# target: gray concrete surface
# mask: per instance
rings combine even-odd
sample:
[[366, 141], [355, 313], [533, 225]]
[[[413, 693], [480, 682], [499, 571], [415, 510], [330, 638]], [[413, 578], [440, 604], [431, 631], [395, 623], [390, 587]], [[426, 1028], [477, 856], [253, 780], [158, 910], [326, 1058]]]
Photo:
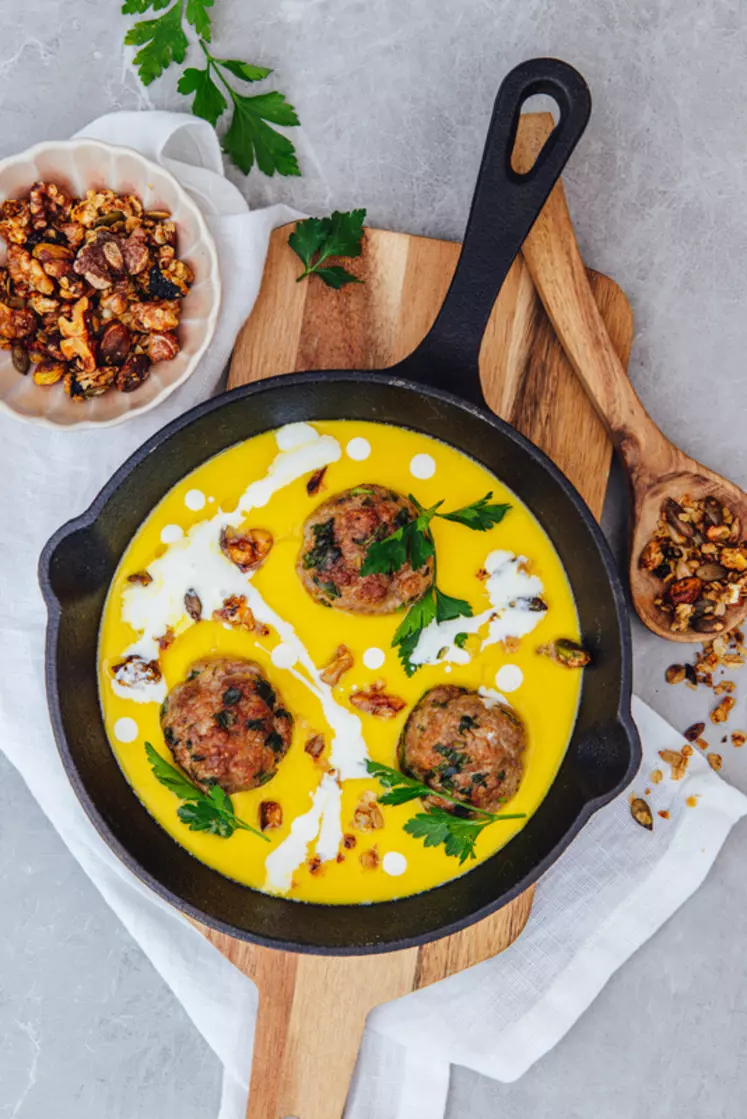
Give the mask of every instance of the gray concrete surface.
[[[569, 198], [586, 260], [617, 278], [630, 296], [638, 326], [630, 374], [652, 415], [684, 448], [747, 487], [744, 270], [747, 259], [747, 10], [740, 0], [395, 0], [216, 0], [216, 47], [276, 68], [277, 84], [298, 108], [304, 127], [296, 136], [305, 175], [297, 180], [234, 177], [255, 206], [281, 199], [312, 212], [365, 204], [372, 224], [454, 238], [463, 226], [494, 92], [508, 66], [535, 53], [558, 54], [579, 66], [593, 87], [594, 119], [567, 176]], [[111, 915], [8, 765], [0, 758], [0, 1112], [3, 1119], [150, 1119], [216, 1115], [221, 1075], [217, 1063], [140, 951]], [[747, 911], [743, 862], [747, 849], [747, 827], [735, 831], [703, 888], [616, 977], [569, 1036], [516, 1085], [499, 1085], [458, 1069], [454, 1074], [448, 1119], [512, 1119], [531, 1114], [540, 1119], [626, 1119], [644, 1113], [656, 1118], [735, 1119], [744, 1115], [747, 1084], [747, 979], [741, 942]], [[41, 139], [63, 137], [111, 108], [181, 107], [170, 75], [145, 94], [124, 64], [120, 42], [126, 24], [115, 0], [4, 0], [0, 52], [0, 157]], [[706, 697], [663, 685], [663, 669], [673, 658], [672, 649], [635, 627], [637, 691], [681, 728], [706, 713]], [[625, 501], [618, 478], [607, 510], [606, 527], [619, 546]], [[724, 775], [747, 789], [747, 753], [725, 749]], [[731, 726], [747, 723], [744, 686]]]

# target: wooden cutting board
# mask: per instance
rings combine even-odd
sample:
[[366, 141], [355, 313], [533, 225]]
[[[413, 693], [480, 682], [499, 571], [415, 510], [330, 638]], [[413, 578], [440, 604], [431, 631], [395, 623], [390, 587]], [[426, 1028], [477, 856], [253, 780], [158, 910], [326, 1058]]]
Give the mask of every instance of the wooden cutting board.
[[[207, 938], [259, 987], [259, 1007], [247, 1119], [340, 1119], [369, 1009], [481, 962], [508, 947], [521, 932], [530, 914], [533, 889], [467, 930], [421, 947], [378, 955], [345, 958], [290, 954], [259, 947], [197, 925]], [[411, 352], [430, 327], [446, 293], [460, 250], [458, 244], [372, 229], [366, 230], [362, 256], [348, 265], [365, 283], [334, 292], [318, 281], [296, 283], [300, 263], [287, 245], [289, 226], [272, 234], [262, 286], [254, 310], [237, 338], [230, 372], [229, 387], [292, 371], [353, 368], [383, 369]], [[481, 350], [481, 373], [489, 407], [542, 448], [573, 482], [597, 517], [601, 514], [611, 458], [611, 445], [583, 389], [576, 380], [542, 308], [522, 258], [515, 263], [497, 301]], [[631, 310], [624, 294], [608, 277], [590, 271], [594, 294], [621, 360], [627, 366], [633, 330]], [[523, 116], [513, 164], [528, 167], [552, 126], [548, 113]]]

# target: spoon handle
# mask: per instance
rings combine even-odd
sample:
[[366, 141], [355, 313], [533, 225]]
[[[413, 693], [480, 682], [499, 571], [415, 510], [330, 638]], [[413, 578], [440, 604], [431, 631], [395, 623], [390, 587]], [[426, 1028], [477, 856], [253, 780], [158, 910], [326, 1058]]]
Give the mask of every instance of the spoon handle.
[[[570, 362], [611, 434], [614, 445], [626, 463], [635, 490], [660, 472], [656, 467], [668, 459], [669, 442], [656, 426], [638, 398], [616, 353], [592, 293], [587, 274], [575, 237], [562, 183], [558, 181], [523, 245], [522, 252], [543, 305]], [[537, 144], [541, 143], [541, 128], [537, 125]]]

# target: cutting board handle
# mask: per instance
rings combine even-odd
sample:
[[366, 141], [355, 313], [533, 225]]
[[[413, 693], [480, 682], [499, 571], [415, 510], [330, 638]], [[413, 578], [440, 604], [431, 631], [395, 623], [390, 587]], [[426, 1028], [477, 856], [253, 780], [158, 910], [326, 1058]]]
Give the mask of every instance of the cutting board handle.
[[[590, 93], [584, 79], [575, 69], [558, 59], [535, 59], [520, 64], [507, 75], [498, 90], [458, 265], [444, 302], [430, 331], [415, 351], [394, 368], [398, 375], [454, 393], [484, 406], [478, 363], [482, 339], [499, 291], [520, 248], [587, 125], [591, 109]], [[534, 94], [549, 94], [559, 106], [559, 119], [531, 169], [518, 172], [511, 163], [522, 106]]]

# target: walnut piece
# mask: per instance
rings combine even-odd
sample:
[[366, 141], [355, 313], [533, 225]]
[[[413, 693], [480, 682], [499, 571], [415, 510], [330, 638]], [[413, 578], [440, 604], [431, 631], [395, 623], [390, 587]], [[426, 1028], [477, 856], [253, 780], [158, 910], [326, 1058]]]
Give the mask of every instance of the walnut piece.
[[352, 668], [355, 662], [353, 656], [344, 644], [340, 644], [337, 648], [333, 658], [325, 668], [321, 671], [320, 676], [322, 681], [331, 686], [337, 685], [344, 674]]
[[213, 616], [214, 620], [255, 632], [261, 636], [267, 636], [270, 632], [269, 627], [257, 621], [251, 609], [247, 604], [246, 596], [231, 596], [224, 600], [223, 607], [214, 611]]
[[376, 717], [389, 719], [395, 717], [406, 705], [405, 701], [398, 697], [386, 694], [383, 690], [384, 686], [383, 682], [377, 681], [367, 690], [361, 690], [350, 694], [350, 701], [352, 705], [369, 714]]
[[689, 756], [684, 753], [666, 749], [668, 750], [659, 751], [659, 755], [663, 761], [671, 766], [671, 774], [672, 780], [677, 781], [683, 778], [689, 763]]
[[384, 828], [384, 817], [377, 800], [376, 794], [369, 790], [362, 794], [355, 809], [353, 817], [353, 826], [356, 830], [365, 831]]
[[220, 536], [220, 547], [226, 557], [244, 573], [252, 572], [258, 569], [265, 561], [273, 546], [273, 538], [271, 533], [262, 529], [250, 529], [242, 533], [229, 527], [223, 527]]

